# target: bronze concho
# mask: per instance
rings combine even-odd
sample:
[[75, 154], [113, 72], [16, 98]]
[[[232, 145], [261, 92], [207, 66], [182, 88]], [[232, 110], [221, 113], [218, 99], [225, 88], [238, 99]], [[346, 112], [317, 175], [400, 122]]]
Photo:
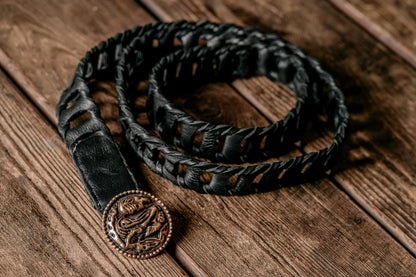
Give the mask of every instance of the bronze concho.
[[130, 190], [117, 195], [109, 202], [103, 214], [103, 219], [104, 229], [109, 242], [114, 248], [127, 257], [141, 259], [149, 258], [157, 254], [164, 249], [171, 237], [172, 229], [172, 221], [168, 210], [159, 200], [147, 192], [136, 190]]

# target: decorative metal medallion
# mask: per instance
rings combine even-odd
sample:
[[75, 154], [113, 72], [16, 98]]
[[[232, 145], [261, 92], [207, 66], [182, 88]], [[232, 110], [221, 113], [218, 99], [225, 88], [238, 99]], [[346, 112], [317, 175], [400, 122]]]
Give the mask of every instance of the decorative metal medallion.
[[172, 221], [168, 210], [159, 200], [147, 192], [136, 190], [121, 193], [114, 197], [108, 204], [103, 214], [103, 219], [104, 229], [109, 242], [121, 253], [128, 257], [140, 259], [149, 258], [157, 254], [164, 249], [171, 237], [172, 229]]

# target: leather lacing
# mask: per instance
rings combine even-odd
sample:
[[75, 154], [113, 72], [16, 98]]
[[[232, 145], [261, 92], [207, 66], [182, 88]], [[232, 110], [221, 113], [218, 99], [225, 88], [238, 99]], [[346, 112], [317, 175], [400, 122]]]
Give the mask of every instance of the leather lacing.
[[[80, 62], [70, 85], [63, 93], [57, 108], [59, 122], [58, 129], [72, 155], [78, 143], [92, 136], [103, 136], [111, 139], [111, 134], [100, 115], [98, 107], [91, 96], [87, 81], [104, 76], [115, 76], [121, 122], [126, 139], [131, 147], [150, 169], [180, 186], [204, 193], [227, 195], [245, 194], [270, 190], [303, 182], [317, 178], [330, 168], [339, 154], [348, 129], [349, 117], [343, 94], [333, 79], [316, 60], [306, 55], [297, 47], [281, 39], [278, 35], [263, 33], [257, 29], [240, 27], [230, 24], [217, 24], [206, 21], [196, 22], [177, 21], [172, 23], [157, 22], [144, 26], [139, 26], [110, 38], [89, 51]], [[225, 125], [216, 125], [197, 120], [174, 106], [165, 96], [171, 87], [184, 82], [195, 85], [216, 81], [228, 81], [261, 75], [284, 84], [295, 92], [297, 99], [295, 106], [284, 119], [266, 127], [246, 128], [241, 129]], [[333, 141], [327, 148], [283, 161], [249, 166], [229, 166], [219, 165], [213, 162], [241, 163], [262, 160], [282, 154], [293, 142], [299, 141], [313, 107], [318, 107], [332, 123], [334, 132]], [[162, 135], [164, 141], [152, 135], [135, 121], [127, 96], [137, 78], [142, 79], [149, 78], [147, 113], [154, 129]], [[211, 162], [197, 160], [173, 149], [169, 144], [183, 148], [193, 155], [208, 158]], [[89, 116], [86, 121], [74, 127], [70, 123], [87, 112]]]

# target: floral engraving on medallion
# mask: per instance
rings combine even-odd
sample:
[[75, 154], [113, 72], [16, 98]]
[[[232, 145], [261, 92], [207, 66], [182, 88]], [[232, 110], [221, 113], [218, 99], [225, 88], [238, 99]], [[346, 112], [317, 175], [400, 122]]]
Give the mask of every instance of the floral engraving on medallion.
[[170, 239], [172, 226], [171, 218], [167, 209], [158, 199], [147, 193], [142, 191], [128, 191], [114, 197], [107, 206], [104, 212], [103, 217], [104, 226], [106, 234], [111, 244], [123, 254], [129, 257], [142, 259], [151, 257], [163, 250]]

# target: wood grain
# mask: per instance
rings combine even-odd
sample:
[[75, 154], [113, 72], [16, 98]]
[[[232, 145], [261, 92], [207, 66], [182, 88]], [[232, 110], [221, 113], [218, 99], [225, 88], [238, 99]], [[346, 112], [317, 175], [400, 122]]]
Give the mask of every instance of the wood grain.
[[101, 226], [101, 219], [89, 203], [86, 193], [63, 143], [55, 131], [17, 90], [0, 70], [0, 213], [0, 222], [2, 237], [0, 244], [0, 276], [96, 276], [100, 275], [119, 276], [133, 275], [164, 276], [185, 276], [186, 274], [168, 253], [164, 253], [153, 259], [138, 262], [121, 256], [106, 244]]
[[358, 0], [328, 0], [334, 5], [377, 39], [383, 43], [389, 48], [400, 56], [415, 68], [416, 65], [416, 2], [412, 1], [397, 1], [389, 0], [385, 1], [375, 0], [366, 1]]
[[[171, 247], [178, 260], [194, 275], [310, 275], [413, 275], [416, 271], [415, 259], [334, 185], [327, 180], [272, 192], [241, 197], [222, 197], [198, 194], [192, 191], [179, 188], [152, 173], [143, 165], [134, 165], [135, 171], [139, 178], [148, 182], [150, 190], [165, 202], [172, 212], [176, 231]], [[2, 29], [14, 28], [26, 35], [32, 35], [27, 39], [22, 36], [14, 37], [11, 32], [1, 32], [3, 55], [0, 60], [12, 77], [18, 76], [17, 81], [44, 111], [53, 109], [61, 91], [69, 80], [78, 58], [94, 44], [119, 30], [96, 28], [94, 36], [85, 32], [85, 26], [103, 25], [104, 19], [99, 16], [82, 16], [71, 13], [78, 20], [74, 27], [70, 23], [75, 19], [62, 15], [59, 19], [55, 16], [68, 11], [89, 11], [86, 7], [100, 6], [98, 0], [86, 3], [79, 1], [49, 7], [37, 12], [38, 1], [28, 1], [15, 3], [5, 2], [9, 10], [0, 17]], [[253, 124], [259, 126], [269, 123], [250, 104], [228, 87], [220, 85], [203, 89], [201, 97], [196, 96], [183, 101], [183, 107], [210, 121], [229, 123], [241, 127]], [[172, 1], [177, 7], [166, 7], [161, 14], [175, 14], [175, 10], [185, 10], [188, 15], [198, 18], [207, 12], [214, 16], [216, 11], [235, 14], [232, 10], [210, 4], [200, 12], [199, 2], [187, 3], [189, 10], [184, 9], [180, 1]], [[57, 160], [52, 164], [47, 161], [37, 161], [44, 166], [42, 177], [52, 173], [60, 179], [66, 170], [74, 171], [69, 161]], [[64, 49], [67, 57], [59, 51], [55, 52], [54, 59], [49, 59], [50, 53], [35, 54], [32, 43], [44, 41], [44, 36], [50, 32], [66, 35], [45, 38], [49, 49]], [[72, 219], [71, 224], [78, 225], [94, 218], [95, 214], [89, 206], [88, 200], [83, 196], [74, 200], [88, 219]], [[123, 5], [130, 8], [122, 10], [127, 19], [123, 24], [132, 26], [141, 22], [135, 17], [140, 7], [126, 1]], [[50, 203], [65, 203], [57, 213], [67, 214], [72, 211], [67, 199], [73, 199], [65, 194], [62, 198], [51, 197]], [[117, 113], [112, 101], [109, 105], [101, 108], [108, 122], [113, 123]], [[73, 182], [80, 184], [75, 188], [64, 186], [60, 189], [85, 194], [77, 177], [72, 177]], [[110, 84], [95, 96], [97, 100], [104, 99], [113, 92]], [[58, 71], [62, 77], [48, 83], [51, 68]], [[31, 18], [31, 24], [10, 24], [14, 19]], [[283, 115], [288, 105], [277, 99], [275, 109], [280, 109]], [[100, 12], [116, 19], [117, 8]], [[281, 88], [272, 86], [267, 88], [271, 95], [281, 92]], [[230, 107], [237, 107], [245, 112], [243, 116], [234, 111], [230, 111]], [[26, 61], [28, 57], [37, 56], [37, 64]], [[67, 67], [57, 69], [57, 58]], [[136, 102], [139, 112], [143, 103], [140, 97]], [[55, 169], [54, 163], [65, 163], [60, 170]], [[211, 103], [218, 102], [218, 106], [211, 108], [203, 102]], [[138, 118], [145, 123], [145, 118], [138, 113]], [[114, 4], [106, 3], [106, 7], [114, 8]], [[36, 98], [43, 93], [43, 102]], [[52, 122], [54, 116], [46, 113]], [[236, 14], [234, 20], [240, 18], [241, 14]], [[114, 125], [116, 136], [119, 129]], [[35, 145], [31, 150], [38, 151]], [[16, 49], [25, 49], [24, 53]], [[198, 11], [201, 15], [194, 15]]]
[[[416, 164], [415, 156], [416, 120], [416, 79], [415, 70], [365, 32], [330, 4], [323, 1], [265, 1], [257, 1], [255, 6], [250, 1], [238, 0], [222, 1], [218, 10], [228, 10], [227, 14], [217, 13], [212, 9], [201, 17], [213, 18], [217, 21], [228, 21], [235, 18], [247, 25], [254, 25], [266, 31], [277, 32], [290, 41], [302, 47], [306, 52], [322, 61], [338, 81], [345, 92], [352, 119], [352, 135], [345, 152], [345, 161], [339, 167], [339, 171], [335, 178], [341, 187], [370, 214], [415, 255], [416, 249], [415, 209], [416, 205], [415, 180]], [[265, 115], [272, 121], [280, 110], [274, 103], [278, 101], [278, 96], [265, 92], [265, 88], [273, 84], [264, 80], [260, 82], [244, 81], [236, 81], [233, 85]], [[183, 17], [190, 13], [189, 9], [190, 1], [172, 1], [156, 0], [149, 6], [156, 15], [163, 16], [166, 10], [170, 10], [169, 17], [163, 20], [172, 20]], [[316, 150], [329, 145], [330, 133], [325, 128], [317, 132], [312, 132], [305, 141], [309, 143], [306, 151]], [[194, 6], [201, 7], [199, 13], [211, 6], [204, 1], [192, 1]], [[228, 13], [233, 13], [234, 17], [228, 17]]]
[[152, 17], [133, 1], [49, 1], [3, 0], [0, 4], [0, 64], [25, 91], [48, 118], [56, 124], [57, 122], [54, 108], [62, 91], [69, 83], [77, 64], [87, 51], [99, 42], [136, 25], [148, 23], [154, 21]]

